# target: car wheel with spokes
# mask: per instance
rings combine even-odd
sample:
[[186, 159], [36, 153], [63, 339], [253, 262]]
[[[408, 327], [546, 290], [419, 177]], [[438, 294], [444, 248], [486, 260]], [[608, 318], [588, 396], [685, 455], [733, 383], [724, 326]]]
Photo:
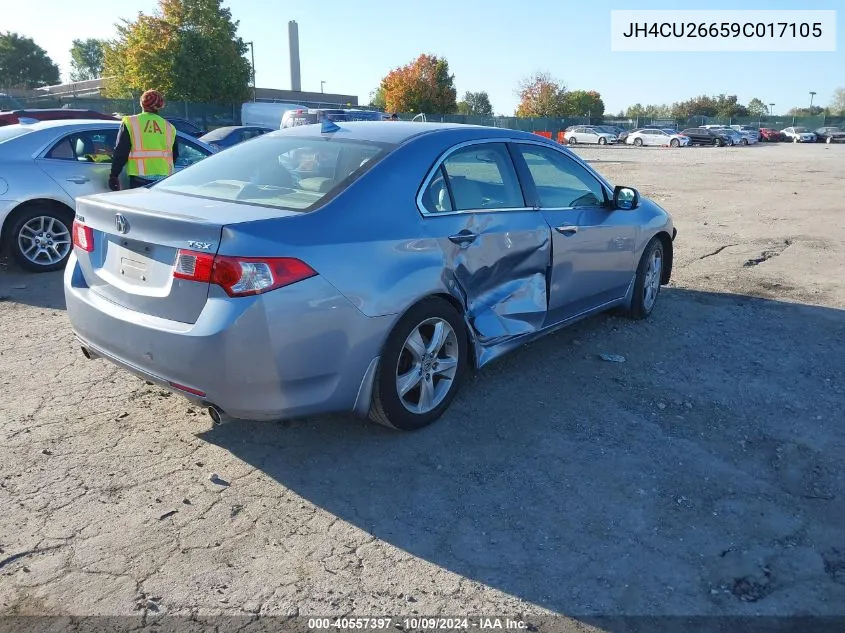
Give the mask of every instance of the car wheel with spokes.
[[415, 430], [431, 424], [440, 417], [455, 397], [468, 367], [468, 342], [463, 319], [457, 310], [444, 299], [433, 297], [420, 302], [405, 314], [392, 331], [383, 349], [376, 377], [369, 416], [372, 420], [399, 430]]
[[646, 318], [652, 313], [659, 294], [662, 281], [664, 260], [664, 248], [660, 238], [654, 237], [646, 246], [638, 266], [630, 305], [626, 314], [633, 319], [641, 319]]
[[607, 143], [607, 139], [604, 137], [599, 137], [598, 142], [599, 145], [606, 145]]
[[63, 268], [66, 263], [72, 249], [71, 229], [74, 215], [71, 210], [57, 205], [38, 204], [32, 206], [13, 218], [8, 236], [8, 244], [11, 254], [21, 267], [34, 272], [49, 272]]
[[670, 146], [674, 148], [679, 147], [680, 143], [681, 142], [677, 139], [672, 139], [670, 142]]
[[635, 138], [633, 144], [638, 147], [642, 147], [643, 146], [643, 142], [642, 138]]
[[576, 137], [572, 136], [568, 138], [567, 143], [570, 145], [576, 145], [577, 143]]

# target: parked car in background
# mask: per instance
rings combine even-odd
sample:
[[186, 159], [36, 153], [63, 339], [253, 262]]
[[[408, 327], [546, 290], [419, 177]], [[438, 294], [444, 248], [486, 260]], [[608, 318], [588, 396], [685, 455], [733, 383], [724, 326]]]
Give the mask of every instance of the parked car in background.
[[[273, 420], [333, 412], [353, 412], [399, 430], [416, 430], [437, 420], [451, 404], [468, 372], [560, 327], [615, 306], [637, 320], [652, 313], [662, 285], [670, 282], [675, 229], [668, 213], [630, 187], [614, 186], [566, 148], [529, 132], [469, 125], [386, 122], [339, 122], [339, 130], [310, 126], [274, 132], [231, 148], [147, 188], [79, 199], [73, 249], [64, 277], [67, 314], [87, 358], [101, 357], [204, 406], [215, 421], [234, 419]], [[124, 257], [134, 261], [132, 275], [118, 272]], [[123, 233], [116, 229], [115, 216], [121, 216]]]
[[[11, 125], [0, 128], [0, 245], [23, 267], [36, 272], [46, 272], [63, 267], [71, 250], [70, 236], [76, 197], [108, 191], [107, 183], [120, 122], [103, 120], [61, 120]], [[214, 152], [213, 148], [177, 131], [178, 155], [176, 170], [200, 161]], [[122, 174], [122, 187], [128, 187], [128, 180]]]
[[249, 126], [267, 127], [274, 129], [280, 129], [283, 115], [290, 110], [302, 110], [308, 108], [300, 104], [277, 102], [262, 102], [246, 102], [242, 104], [240, 125]]
[[172, 124], [178, 131], [193, 137], [198, 138], [206, 133], [204, 130], [190, 121], [186, 119], [178, 117], [165, 116], [164, 118]]
[[760, 142], [780, 142], [786, 140], [786, 136], [782, 131], [774, 129], [768, 128], [760, 128]]
[[268, 132], [274, 131], [274, 129], [265, 127], [253, 126], [226, 126], [214, 130], [200, 137], [199, 140], [211, 146], [217, 151], [236, 145], [242, 142], [262, 135]]
[[597, 144], [603, 145], [616, 143], [618, 139], [616, 135], [598, 129], [594, 126], [576, 126], [571, 130], [565, 132], [564, 139], [568, 145], [574, 145], [578, 143]]
[[6, 111], [22, 109], [24, 108], [23, 104], [19, 100], [12, 96], [6, 93], [0, 92], [0, 111]]
[[678, 147], [690, 145], [690, 138], [672, 131], [650, 128], [644, 128], [632, 132], [627, 135], [625, 142], [626, 144], [638, 146], [665, 146]]
[[684, 129], [680, 134], [689, 138], [691, 145], [710, 145], [720, 147], [727, 146], [732, 144], [732, 138], [721, 131], [716, 129], [709, 129], [701, 127]]
[[719, 128], [711, 128], [710, 131], [722, 134], [730, 140], [729, 145], [733, 146], [742, 145], [746, 145], [748, 144], [747, 140], [737, 131], [728, 127], [721, 127]]
[[57, 108], [52, 109], [22, 109], [4, 112], [0, 112], [0, 126], [39, 121], [79, 119], [118, 120], [113, 115], [85, 109]]
[[618, 140], [621, 133], [625, 132], [624, 128], [616, 126], [606, 125], [601, 125], [599, 126], [593, 126], [595, 127], [603, 132], [616, 136]]
[[818, 142], [824, 142], [830, 144], [840, 142], [845, 142], [845, 131], [838, 127], [832, 126], [822, 127], [815, 130], [815, 134]]
[[319, 123], [325, 120], [338, 121], [383, 121], [388, 117], [384, 112], [346, 108], [309, 108], [286, 111], [282, 118], [281, 129]]
[[816, 142], [816, 135], [810, 131], [806, 127], [796, 126], [792, 126], [786, 128], [782, 131], [787, 140], [795, 143], [804, 142]]
[[740, 133], [747, 142], [741, 144], [753, 144], [759, 142], [760, 138], [760, 134], [759, 129], [752, 126], [740, 125], [733, 125], [729, 127]]

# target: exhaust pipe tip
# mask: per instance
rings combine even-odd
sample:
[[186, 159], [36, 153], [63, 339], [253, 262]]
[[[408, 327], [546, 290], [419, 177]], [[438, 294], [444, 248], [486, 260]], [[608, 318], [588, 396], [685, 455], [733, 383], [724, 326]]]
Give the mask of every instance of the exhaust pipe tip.
[[214, 406], [209, 406], [206, 410], [208, 414], [212, 420], [215, 424], [222, 424], [223, 420], [221, 415], [223, 412], [218, 408]]
[[91, 360], [93, 359], [91, 352], [84, 346], [82, 346], [81, 349], [83, 355], [86, 359]]

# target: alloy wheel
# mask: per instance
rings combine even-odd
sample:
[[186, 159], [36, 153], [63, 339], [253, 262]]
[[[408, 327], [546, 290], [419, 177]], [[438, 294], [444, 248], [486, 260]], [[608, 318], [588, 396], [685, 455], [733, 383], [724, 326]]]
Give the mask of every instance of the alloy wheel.
[[63, 221], [55, 217], [46, 215], [35, 217], [26, 222], [19, 231], [17, 238], [21, 254], [29, 261], [36, 265], [45, 266], [56, 264], [62, 261], [68, 254], [71, 248], [71, 238], [70, 231]]
[[425, 414], [439, 406], [449, 393], [455, 380], [458, 368], [459, 350], [457, 335], [453, 328], [445, 319], [434, 317], [425, 320], [414, 328], [406, 339], [399, 356], [396, 369], [396, 388], [401, 402], [408, 411], [415, 414]]

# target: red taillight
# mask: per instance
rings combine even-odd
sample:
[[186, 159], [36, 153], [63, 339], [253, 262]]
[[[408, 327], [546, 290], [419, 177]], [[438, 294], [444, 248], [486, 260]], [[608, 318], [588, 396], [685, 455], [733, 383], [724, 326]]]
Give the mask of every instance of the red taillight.
[[94, 249], [94, 241], [93, 230], [89, 227], [81, 223], [75, 219], [72, 226], [72, 239], [73, 245], [81, 249], [86, 252], [92, 252]]
[[307, 279], [317, 274], [312, 268], [300, 260], [292, 258], [254, 258], [223, 256], [184, 250], [179, 250], [173, 272], [175, 278], [215, 284], [221, 286], [228, 295], [234, 297], [247, 296], [260, 294]]

